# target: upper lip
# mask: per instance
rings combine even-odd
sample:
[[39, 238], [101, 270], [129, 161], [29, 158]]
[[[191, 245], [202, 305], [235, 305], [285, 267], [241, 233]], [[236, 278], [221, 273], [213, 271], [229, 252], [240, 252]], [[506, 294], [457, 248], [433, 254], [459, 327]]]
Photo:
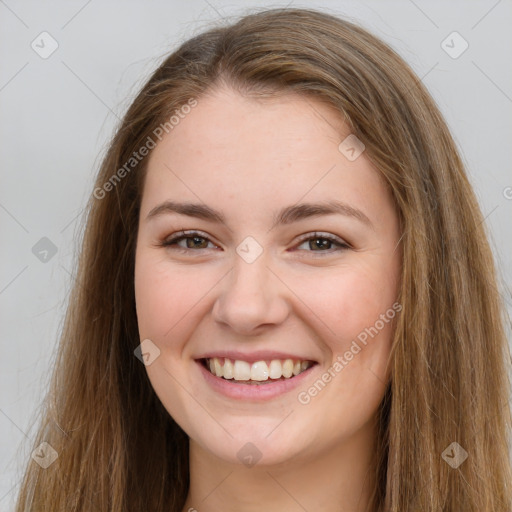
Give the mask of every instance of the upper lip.
[[277, 359], [282, 360], [290, 359], [295, 360], [316, 362], [314, 359], [294, 354], [275, 351], [257, 351], [249, 353], [245, 353], [238, 351], [232, 351], [225, 350], [221, 351], [214, 351], [205, 353], [195, 359], [225, 358], [232, 360], [240, 360], [252, 363], [259, 361], [264, 361]]

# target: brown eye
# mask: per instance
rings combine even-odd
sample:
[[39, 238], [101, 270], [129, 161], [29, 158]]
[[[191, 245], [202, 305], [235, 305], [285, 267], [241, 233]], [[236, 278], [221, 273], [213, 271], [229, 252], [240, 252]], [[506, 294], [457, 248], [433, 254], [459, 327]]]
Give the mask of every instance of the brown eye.
[[[181, 250], [186, 251], [196, 249], [208, 249], [208, 243], [213, 244], [208, 238], [197, 232], [179, 232], [170, 237], [163, 241], [160, 245], [164, 247], [172, 248], [176, 247], [177, 250]], [[186, 244], [182, 245], [183, 240]]]
[[[206, 248], [204, 242], [206, 238], [198, 236], [195, 236], [191, 237], [183, 237], [177, 240], [179, 241], [186, 240], [187, 249], [188, 248]], [[206, 246], [207, 244], [209, 242], [206, 242]]]
[[[309, 235], [308, 237], [301, 240], [299, 247], [307, 244], [307, 248], [306, 251], [310, 252], [330, 254], [345, 250], [350, 248], [350, 246], [342, 240], [332, 235], [319, 233], [314, 233], [313, 236]], [[337, 247], [332, 250], [333, 245]]]

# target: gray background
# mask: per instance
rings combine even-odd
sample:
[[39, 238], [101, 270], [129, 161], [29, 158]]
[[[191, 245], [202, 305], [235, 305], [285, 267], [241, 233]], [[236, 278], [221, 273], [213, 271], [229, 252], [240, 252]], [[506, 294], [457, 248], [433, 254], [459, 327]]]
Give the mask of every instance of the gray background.
[[[28, 427], [37, 416], [51, 370], [74, 269], [81, 214], [91, 190], [95, 174], [112, 131], [142, 83], [166, 54], [184, 40], [221, 19], [230, 20], [250, 8], [281, 7], [288, 4], [251, 1], [228, 3], [221, 0], [195, 0], [182, 4], [176, 1], [105, 1], [92, 0], [49, 2], [0, 0], [0, 151], [1, 157], [0, 220], [1, 232], [0, 255], [0, 511], [13, 510], [22, 466], [29, 460], [34, 430]], [[289, 2], [294, 7], [314, 7], [358, 22], [393, 46], [415, 70], [438, 103], [459, 146], [486, 219], [501, 276], [502, 291], [511, 314], [512, 250], [512, 180], [510, 152], [512, 128], [512, 69], [509, 58], [512, 47], [512, 4], [511, 0], [450, 1], [345, 1]], [[469, 43], [469, 48], [456, 59], [447, 54], [440, 44], [455, 30]], [[59, 43], [56, 51], [45, 60], [31, 48], [32, 41], [42, 46], [40, 34], [45, 30]], [[58, 251], [53, 255], [34, 254], [32, 248], [46, 236]], [[462, 47], [455, 39], [453, 52]], [[45, 49], [51, 48], [46, 38]]]

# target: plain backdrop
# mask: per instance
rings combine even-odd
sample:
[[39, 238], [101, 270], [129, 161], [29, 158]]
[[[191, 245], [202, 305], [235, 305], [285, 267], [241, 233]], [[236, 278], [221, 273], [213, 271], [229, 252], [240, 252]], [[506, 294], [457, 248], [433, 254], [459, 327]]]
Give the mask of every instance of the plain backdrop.
[[140, 86], [166, 55], [186, 39], [216, 23], [231, 21], [255, 8], [292, 6], [317, 8], [359, 23], [391, 45], [414, 69], [437, 102], [457, 142], [484, 213], [501, 276], [501, 290], [511, 314], [512, 192], [511, 150], [512, 120], [512, 69], [509, 56], [512, 45], [512, 1], [506, 0], [441, 1], [403, 0], [287, 2], [196, 0], [186, 2], [155, 0], [151, 2], [82, 0], [51, 2], [0, 0], [0, 144], [1, 166], [0, 207], [1, 240], [0, 245], [0, 512], [13, 510], [21, 469], [30, 459], [34, 429], [28, 427], [37, 417], [52, 367], [72, 279], [82, 211], [93, 188], [93, 181], [110, 135]]

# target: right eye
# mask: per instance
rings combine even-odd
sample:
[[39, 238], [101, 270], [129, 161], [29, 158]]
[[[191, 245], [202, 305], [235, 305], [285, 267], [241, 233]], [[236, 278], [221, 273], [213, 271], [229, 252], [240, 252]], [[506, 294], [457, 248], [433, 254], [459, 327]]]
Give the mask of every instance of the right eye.
[[[204, 233], [196, 231], [181, 231], [174, 234], [162, 241], [159, 245], [163, 247], [172, 248], [172, 250], [177, 250], [183, 252], [188, 252], [194, 249], [208, 249], [208, 247], [203, 247], [209, 243], [213, 244]], [[185, 246], [178, 244], [183, 241], [185, 241]], [[176, 248], [172, 247], [176, 245]]]

